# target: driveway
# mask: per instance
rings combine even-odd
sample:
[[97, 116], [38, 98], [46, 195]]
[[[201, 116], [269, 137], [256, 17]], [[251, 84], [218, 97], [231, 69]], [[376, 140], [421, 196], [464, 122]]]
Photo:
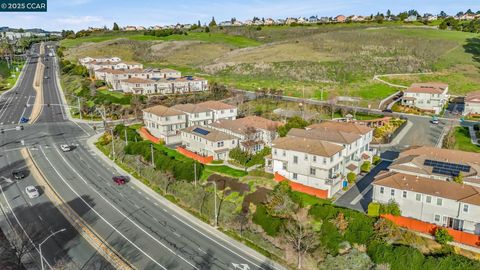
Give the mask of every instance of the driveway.
[[362, 178], [351, 188], [334, 202], [334, 204], [344, 207], [363, 212], [367, 212], [368, 205], [372, 200], [372, 186], [371, 184], [376, 176], [379, 172], [386, 169], [391, 163], [391, 161], [383, 160], [367, 174]]

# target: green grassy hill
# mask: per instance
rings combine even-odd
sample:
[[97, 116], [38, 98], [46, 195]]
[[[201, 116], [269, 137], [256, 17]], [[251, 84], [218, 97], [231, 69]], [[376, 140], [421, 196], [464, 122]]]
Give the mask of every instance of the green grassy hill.
[[480, 39], [475, 34], [460, 32], [439, 30], [429, 26], [402, 25], [397, 23], [372, 24], [345, 24], [290, 27], [286, 26], [263, 27], [259, 29], [252, 27], [213, 28], [211, 33], [191, 32], [186, 35], [174, 35], [166, 37], [145, 36], [141, 33], [128, 33], [124, 32], [97, 34], [82, 38], [62, 41], [62, 45], [68, 48], [66, 54], [68, 58], [75, 59], [85, 56], [117, 55], [127, 60], [138, 61], [151, 66], [166, 66], [179, 69], [184, 72], [201, 75], [235, 87], [250, 90], [256, 90], [260, 88], [271, 88], [282, 89], [287, 95], [320, 98], [320, 89], [324, 89], [324, 98], [338, 96], [356, 96], [362, 98], [361, 104], [375, 106], [382, 99], [398, 90], [371, 79], [376, 74], [435, 72], [431, 75], [385, 78], [401, 84], [407, 84], [413, 81], [443, 81], [451, 84], [450, 91], [455, 94], [461, 94], [480, 88], [480, 77], [478, 72], [480, 51], [477, 47]]

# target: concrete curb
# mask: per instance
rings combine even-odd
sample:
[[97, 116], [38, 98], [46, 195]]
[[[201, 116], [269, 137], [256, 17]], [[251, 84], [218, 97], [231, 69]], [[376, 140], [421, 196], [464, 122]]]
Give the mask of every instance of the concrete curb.
[[94, 144], [104, 133], [99, 133], [87, 139], [87, 146], [107, 163], [121, 173], [130, 177], [132, 183], [144, 192], [148, 194], [163, 206], [167, 207], [173, 212], [178, 214], [183, 219], [207, 232], [208, 232], [207, 238], [219, 240], [224, 243], [218, 243], [221, 245], [225, 243], [227, 244], [232, 246], [228, 248], [236, 248], [258, 261], [259, 261], [275, 269], [286, 269], [286, 268], [262, 255], [244, 244], [233, 239], [206, 223], [200, 220], [185, 210], [166, 199], [151, 189], [127, 172], [106, 156]]

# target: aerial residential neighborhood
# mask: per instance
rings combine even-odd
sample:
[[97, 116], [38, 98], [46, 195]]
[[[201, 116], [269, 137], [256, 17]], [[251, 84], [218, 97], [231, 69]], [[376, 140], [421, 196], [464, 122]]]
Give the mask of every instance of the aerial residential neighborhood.
[[201, 1], [180, 2], [44, 1], [19, 3], [4, 0], [0, 9], [0, 60], [0, 270], [82, 269], [101, 270], [120, 269], [331, 270], [480, 270], [480, 5], [471, 1], [448, 3], [440, 1], [390, 2], [374, 0], [321, 2], [317, 1], [230, 1], [218, 3]]

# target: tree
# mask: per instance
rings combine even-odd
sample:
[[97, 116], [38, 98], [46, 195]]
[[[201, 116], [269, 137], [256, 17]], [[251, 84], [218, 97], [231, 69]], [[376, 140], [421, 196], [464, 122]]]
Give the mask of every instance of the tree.
[[289, 119], [286, 124], [278, 128], [278, 132], [281, 137], [285, 137], [290, 130], [290, 129], [295, 128], [305, 128], [309, 123], [309, 122], [298, 116], [296, 116]]
[[217, 24], [214, 17], [212, 17], [212, 19], [210, 23], [209, 22], [209, 27], [216, 27], [217, 25]]
[[456, 183], [463, 184], [463, 175], [461, 171], [458, 175], [453, 178], [453, 181]]
[[115, 31], [119, 31], [120, 30], [118, 24], [115, 22], [114, 22], [112, 30]]
[[291, 195], [291, 188], [288, 181], [282, 181], [276, 185], [273, 191], [268, 195], [267, 200], [266, 207], [269, 214], [276, 217], [285, 218], [289, 218], [299, 209], [299, 205], [294, 202], [291, 198], [290, 193]]
[[449, 15], [447, 15], [446, 12], [442, 11], [439, 13], [439, 17], [444, 18], [445, 18]]
[[344, 234], [347, 229], [349, 224], [344, 215], [343, 212], [339, 212], [337, 216], [333, 219], [332, 218], [331, 222], [339, 231], [342, 235]]
[[443, 245], [445, 245], [452, 241], [453, 241], [453, 237], [451, 236], [446, 228], [440, 227], [435, 230], [435, 240], [439, 243]]
[[390, 214], [394, 216], [399, 216], [401, 215], [401, 211], [398, 204], [393, 200], [391, 200], [386, 204], [382, 204], [380, 207], [380, 213], [383, 214]]
[[197, 25], [199, 27], [201, 27], [201, 24], [200, 20], [198, 20]]
[[365, 173], [371, 172], [370, 171], [371, 167], [371, 165], [370, 161], [365, 161], [361, 166], [361, 171]]
[[386, 16], [387, 18], [391, 17], [392, 14], [389, 8], [386, 13]]
[[404, 21], [407, 17], [408, 19], [409, 14], [406, 12], [402, 12], [397, 15], [397, 17], [398, 17], [400, 21]]
[[305, 254], [316, 249], [320, 243], [318, 238], [318, 234], [314, 231], [310, 222], [302, 220], [295, 214], [294, 218], [288, 220], [284, 228], [284, 233], [286, 240], [290, 243], [297, 254], [297, 269], [302, 269], [302, 259]]
[[205, 32], [208, 33], [210, 32], [210, 28], [208, 27], [209, 26], [205, 27]]
[[349, 172], [347, 175], [348, 184], [349, 183], [354, 183], [356, 180], [356, 174], [353, 172]]

